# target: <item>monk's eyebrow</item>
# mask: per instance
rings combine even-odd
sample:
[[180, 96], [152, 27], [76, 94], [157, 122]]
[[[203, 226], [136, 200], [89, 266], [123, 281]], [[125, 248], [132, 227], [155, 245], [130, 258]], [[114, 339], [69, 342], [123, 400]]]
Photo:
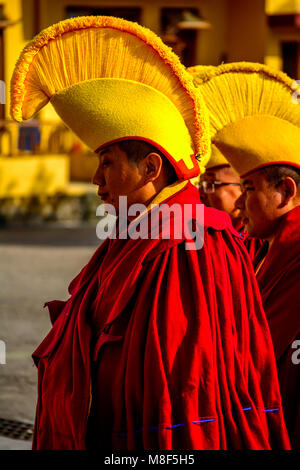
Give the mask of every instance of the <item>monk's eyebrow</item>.
[[100, 157], [108, 153], [109, 153], [109, 149], [107, 148], [105, 148], [103, 149], [98, 152], [98, 156]]
[[247, 185], [253, 185], [253, 181], [250, 179], [246, 179], [246, 180], [242, 182], [242, 185], [243, 187]]
[[98, 152], [97, 151], [97, 155], [98, 157], [100, 162], [104, 162], [103, 161], [105, 158], [106, 157], [110, 155], [110, 150], [107, 148], [105, 148], [103, 149]]

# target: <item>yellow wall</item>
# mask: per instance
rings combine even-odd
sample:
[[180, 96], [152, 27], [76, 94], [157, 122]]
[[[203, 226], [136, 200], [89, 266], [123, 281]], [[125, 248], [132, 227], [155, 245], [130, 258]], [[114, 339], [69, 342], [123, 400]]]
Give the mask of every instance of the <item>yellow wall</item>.
[[69, 158], [65, 155], [60, 155], [40, 156], [4, 157], [0, 157], [0, 198], [6, 197], [13, 198], [17, 197], [43, 195], [52, 195], [59, 191], [63, 192], [69, 181]]
[[25, 2], [20, 0], [2, 0], [1, 2], [4, 6], [4, 13], [11, 22], [16, 21], [16, 23], [4, 29], [4, 64], [6, 88], [6, 96], [7, 94], [5, 112], [7, 118], [10, 118], [9, 107], [10, 100], [9, 97], [10, 81], [15, 64], [21, 51], [32, 35], [33, 27], [33, 0], [26, 0], [26, 8], [23, 9]]
[[290, 14], [299, 13], [300, 11], [300, 0], [266, 0], [266, 7], [265, 9], [267, 14], [271, 15], [278, 14]]
[[267, 27], [265, 15], [265, 4], [264, 0], [253, 0], [249, 1], [229, 0], [226, 19], [227, 29], [228, 59], [229, 62], [243, 61], [260, 62], [264, 61], [266, 38]]
[[198, 51], [197, 64], [208, 65], [218, 65], [222, 62], [224, 55], [228, 53], [228, 50], [226, 41], [227, 29], [226, 20], [227, 2], [222, 0], [207, 0], [197, 3], [204, 18], [209, 21], [212, 25], [211, 29], [198, 32]]
[[225, 25], [224, 20], [226, 8], [226, 0], [150, 0], [101, 0], [89, 0], [87, 3], [82, 0], [42, 0], [41, 21], [41, 27], [44, 28], [64, 18], [65, 12], [67, 6], [81, 6], [86, 4], [91, 7], [96, 6], [123, 7], [140, 7], [142, 11], [141, 23], [154, 31], [155, 33], [160, 34], [160, 10], [167, 7], [182, 8], [198, 8], [204, 17], [214, 25], [211, 31], [202, 31], [198, 33], [198, 46], [197, 63], [208, 64], [217, 64], [224, 51], [225, 35]]
[[[265, 63], [270, 66], [278, 70], [282, 70], [283, 64], [281, 46], [283, 42], [288, 42], [288, 41], [300, 43], [300, 32], [296, 27], [291, 26], [287, 27], [268, 28], [268, 36], [265, 57]], [[267, 15], [292, 15], [300, 13], [300, 0], [266, 0], [266, 6], [265, 10]], [[298, 75], [300, 72], [300, 57], [298, 57]], [[295, 77], [293, 78], [298, 78], [299, 75]]]
[[275, 33], [269, 28], [268, 33], [267, 45], [265, 55], [265, 64], [277, 70], [282, 70], [283, 63], [282, 59], [281, 54], [280, 40], [277, 34]]

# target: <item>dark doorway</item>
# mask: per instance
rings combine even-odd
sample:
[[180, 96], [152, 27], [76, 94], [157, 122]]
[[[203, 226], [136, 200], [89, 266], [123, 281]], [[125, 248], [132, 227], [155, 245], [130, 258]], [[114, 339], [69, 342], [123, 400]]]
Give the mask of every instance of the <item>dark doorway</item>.
[[298, 79], [299, 61], [299, 55], [300, 51], [298, 42], [282, 42], [281, 44], [283, 64], [283, 71], [288, 74], [292, 78]]
[[66, 18], [69, 18], [81, 16], [112, 16], [122, 18], [126, 20], [136, 22], [140, 22], [141, 12], [141, 8], [133, 8], [129, 7], [125, 8], [119, 7], [105, 7], [101, 8], [93, 7], [84, 7], [86, 6], [78, 7], [72, 7], [66, 7]]

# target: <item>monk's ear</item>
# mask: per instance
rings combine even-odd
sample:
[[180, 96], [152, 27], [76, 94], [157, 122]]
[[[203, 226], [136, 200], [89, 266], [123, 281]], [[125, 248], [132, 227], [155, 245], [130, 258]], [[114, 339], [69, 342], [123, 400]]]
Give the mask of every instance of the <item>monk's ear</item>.
[[285, 176], [280, 182], [277, 187], [277, 189], [282, 195], [283, 202], [286, 204], [291, 200], [296, 198], [298, 194], [297, 187], [297, 185], [294, 179], [288, 176]]
[[152, 153], [147, 154], [139, 163], [140, 170], [144, 177], [144, 183], [153, 182], [160, 176], [162, 168], [162, 159], [160, 155], [154, 152], [150, 152]]

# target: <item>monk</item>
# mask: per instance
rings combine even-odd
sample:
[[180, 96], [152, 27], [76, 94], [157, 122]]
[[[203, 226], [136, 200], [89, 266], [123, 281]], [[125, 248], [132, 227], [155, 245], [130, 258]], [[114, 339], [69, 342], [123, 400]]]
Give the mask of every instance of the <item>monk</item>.
[[[42, 32], [24, 51], [17, 65], [12, 81], [12, 116], [18, 120], [27, 119], [49, 100], [63, 119], [98, 156], [99, 165], [93, 180], [107, 210], [115, 210], [118, 222], [87, 264], [71, 283], [68, 300], [47, 302], [53, 327], [32, 355], [38, 370], [38, 399], [33, 444], [34, 449], [174, 450], [179, 449], [289, 449], [290, 445], [284, 421], [271, 337], [251, 262], [239, 234], [233, 229], [229, 216], [200, 204], [198, 190], [188, 181], [198, 175], [208, 160], [210, 139], [207, 110], [190, 77], [178, 59], [152, 32], [125, 20], [108, 17], [83, 17], [64, 21]], [[124, 217], [124, 197], [128, 207]]]
[[232, 220], [233, 227], [239, 232], [241, 228], [241, 218], [238, 210], [235, 205], [235, 202], [241, 194], [241, 185], [239, 176], [229, 164], [215, 146], [212, 144], [212, 153], [209, 161], [206, 167], [205, 173], [201, 174], [199, 184], [200, 197], [203, 202], [210, 207], [227, 212]]
[[204, 173], [200, 175], [199, 188], [200, 198], [203, 203], [210, 207], [224, 211], [229, 214], [234, 228], [243, 235], [245, 245], [252, 260], [255, 258], [257, 251], [264, 245], [264, 240], [249, 236], [242, 222], [241, 214], [235, 203], [241, 194], [241, 182], [240, 177], [224, 157], [224, 156], [213, 143], [212, 148], [212, 152]]
[[[210, 111], [212, 129], [212, 141], [241, 177], [243, 192], [236, 202], [236, 207], [240, 212], [243, 223], [250, 237], [268, 240], [258, 252], [254, 260], [255, 270], [272, 337], [276, 358], [284, 412], [292, 447], [300, 450], [300, 374], [299, 353], [300, 327], [299, 304], [300, 278], [300, 160], [299, 156], [300, 140], [300, 105], [293, 98], [295, 92], [294, 81], [282, 72], [275, 71], [261, 64], [243, 63], [233, 63], [209, 68], [198, 66], [196, 80]], [[216, 102], [226, 102], [226, 106], [221, 110], [212, 105]]]
[[267, 314], [273, 341], [277, 362], [279, 379], [286, 422], [293, 448], [300, 449], [300, 365], [295, 354], [295, 348], [299, 348], [300, 339], [299, 302], [300, 278], [300, 169], [291, 165], [272, 165], [248, 174], [243, 180], [244, 191], [235, 204], [240, 209], [243, 220], [250, 236], [268, 240], [268, 247], [264, 246], [257, 254], [254, 263], [265, 310]]

